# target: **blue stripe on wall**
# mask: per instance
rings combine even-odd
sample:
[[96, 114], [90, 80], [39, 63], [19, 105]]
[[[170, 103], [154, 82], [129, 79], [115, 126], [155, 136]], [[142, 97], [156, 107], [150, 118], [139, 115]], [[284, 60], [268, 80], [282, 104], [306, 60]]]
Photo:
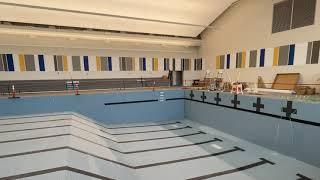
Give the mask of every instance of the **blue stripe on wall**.
[[290, 45], [289, 56], [289, 60], [288, 65], [294, 65], [294, 60], [295, 48], [295, 44], [291, 44], [293, 45]]
[[112, 57], [108, 57], [109, 71], [112, 71]]
[[44, 55], [38, 55], [39, 65], [39, 70], [41, 71], [45, 71]]
[[231, 57], [229, 53], [227, 56], [227, 65], [226, 63], [227, 69], [230, 69], [230, 61]]
[[14, 71], [15, 69], [14, 68], [13, 55], [11, 54], [6, 54], [7, 58], [8, 68], [9, 71]]
[[83, 58], [84, 62], [84, 69], [85, 71], [89, 71], [89, 67], [88, 56], [84, 56]]
[[146, 71], [146, 58], [143, 58], [143, 70]]
[[265, 61], [265, 49], [261, 49], [260, 52], [260, 66], [259, 64], [260, 67], [264, 67]]

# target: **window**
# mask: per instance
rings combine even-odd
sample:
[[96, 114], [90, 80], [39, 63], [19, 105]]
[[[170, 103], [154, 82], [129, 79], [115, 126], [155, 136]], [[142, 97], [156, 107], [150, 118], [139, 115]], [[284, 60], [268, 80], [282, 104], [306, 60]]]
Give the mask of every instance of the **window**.
[[256, 67], [257, 63], [257, 50], [254, 50], [250, 51], [249, 68], [250, 67]]
[[67, 56], [58, 55], [54, 55], [54, 61], [55, 71], [68, 71], [68, 67]]
[[307, 55], [307, 59], [306, 63], [309, 64], [318, 64], [319, 60], [319, 55], [320, 45], [320, 41], [316, 41], [312, 42], [309, 42], [308, 45]]
[[112, 58], [110, 57], [102, 57], [98, 56], [96, 57], [97, 71], [112, 71]]
[[201, 58], [199, 59], [195, 59], [194, 62], [194, 69], [195, 71], [199, 71], [202, 70], [202, 59]]
[[146, 71], [146, 58], [139, 58], [139, 70], [142, 71]]
[[85, 71], [89, 71], [89, 61], [88, 56], [84, 56], [83, 58], [84, 68]]
[[39, 70], [41, 71], [45, 71], [45, 64], [44, 59], [44, 55], [38, 55], [39, 66]]
[[158, 58], [152, 58], [152, 70], [154, 71], [158, 71]]
[[190, 59], [182, 59], [182, 63], [181, 66], [183, 71], [187, 71], [191, 70], [191, 64]]
[[35, 71], [35, 64], [34, 55], [26, 55], [20, 54], [19, 57], [20, 71]]
[[217, 56], [216, 59], [216, 69], [224, 69], [225, 64], [224, 66], [225, 62], [225, 55], [220, 55], [222, 56]]
[[133, 71], [134, 69], [134, 58], [132, 57], [120, 57], [119, 60], [120, 71]]
[[284, 31], [296, 28], [312, 25], [314, 24], [316, 5], [316, 0], [287, 0], [274, 4], [273, 11], [273, 20], [272, 33], [275, 33]]
[[0, 71], [14, 71], [13, 55], [11, 54], [0, 54]]
[[294, 5], [292, 19], [292, 29], [306, 26], [314, 24], [316, 7], [316, 0], [295, 0], [293, 1]]
[[169, 58], [164, 58], [164, 71], [169, 71], [169, 66], [170, 68], [169, 60], [170, 62]]
[[80, 56], [72, 56], [72, 61], [73, 71], [81, 71]]

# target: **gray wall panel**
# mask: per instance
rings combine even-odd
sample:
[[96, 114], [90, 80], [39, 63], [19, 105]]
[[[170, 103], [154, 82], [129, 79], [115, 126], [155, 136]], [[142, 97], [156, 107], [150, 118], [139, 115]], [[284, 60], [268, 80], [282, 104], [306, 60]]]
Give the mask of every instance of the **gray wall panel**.
[[289, 46], [281, 46], [279, 50], [279, 59], [278, 64], [279, 66], [283, 66], [288, 65], [289, 57]]
[[81, 69], [80, 56], [72, 56], [72, 61], [73, 71], [81, 71]]
[[257, 61], [257, 50], [252, 50], [254, 51], [250, 51], [250, 54], [249, 67], [256, 67]]
[[26, 71], [35, 71], [35, 60], [34, 55], [25, 55], [24, 54], [25, 58]]

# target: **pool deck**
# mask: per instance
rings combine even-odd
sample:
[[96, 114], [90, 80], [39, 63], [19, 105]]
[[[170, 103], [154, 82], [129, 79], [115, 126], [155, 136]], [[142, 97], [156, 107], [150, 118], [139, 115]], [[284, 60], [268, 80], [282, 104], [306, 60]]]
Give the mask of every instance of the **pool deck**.
[[[79, 90], [79, 94], [102, 94], [120, 92], [124, 92], [122, 93], [129, 92], [138, 92], [149, 91], [156, 90], [154, 91], [165, 90], [182, 90], [186, 88], [172, 87], [154, 87], [156, 88], [149, 87], [145, 87], [143, 88], [134, 88], [118, 89], [120, 88], [114, 89], [101, 89], [83, 90]], [[16, 97], [28, 97], [47, 96], [58, 96], [75, 95], [75, 91], [71, 90], [68, 90], [64, 91], [54, 91], [34, 92], [25, 92], [17, 93]], [[0, 94], [0, 98], [6, 98], [11, 97], [11, 95], [5, 94]]]
[[[83, 90], [79, 90], [79, 94], [102, 94], [106, 93], [125, 92], [137, 92], [155, 90], [155, 91], [164, 90], [194, 90], [206, 92], [214, 92], [218, 93], [231, 94], [230, 92], [219, 91], [201, 90], [199, 89], [201, 88], [191, 87], [145, 87], [143, 88], [134, 88], [118, 89], [120, 88], [112, 89], [101, 89]], [[272, 99], [278, 99], [276, 100], [282, 99], [296, 101], [312, 103], [320, 103], [320, 94], [312, 95], [301, 95], [291, 94], [275, 93], [267, 92], [254, 94], [252, 93], [244, 92], [244, 94], [238, 94], [241, 96], [258, 97], [256, 96]], [[64, 91], [56, 91], [34, 92], [22, 92], [17, 94], [17, 97], [25, 97], [48, 96], [56, 96], [75, 95], [75, 91], [71, 90], [68, 90]], [[0, 98], [7, 98], [11, 96], [7, 94], [0, 94]]]

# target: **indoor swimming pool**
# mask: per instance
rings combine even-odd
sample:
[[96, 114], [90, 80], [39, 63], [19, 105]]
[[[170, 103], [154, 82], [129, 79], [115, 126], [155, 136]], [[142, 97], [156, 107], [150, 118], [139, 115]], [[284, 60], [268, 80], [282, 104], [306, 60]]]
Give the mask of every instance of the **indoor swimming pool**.
[[149, 90], [128, 92], [124, 91], [94, 94], [47, 96], [22, 97], [18, 99], [0, 98], [0, 179], [85, 179], [158, 180], [168, 179], [177, 180], [182, 179], [195, 180], [210, 179], [265, 180], [320, 179], [320, 146], [316, 137], [320, 135], [319, 128], [320, 124], [318, 112], [318, 104], [312, 104], [302, 101], [293, 101], [286, 99], [273, 99], [265, 97], [238, 95], [205, 91], [176, 89], [178, 90]]

